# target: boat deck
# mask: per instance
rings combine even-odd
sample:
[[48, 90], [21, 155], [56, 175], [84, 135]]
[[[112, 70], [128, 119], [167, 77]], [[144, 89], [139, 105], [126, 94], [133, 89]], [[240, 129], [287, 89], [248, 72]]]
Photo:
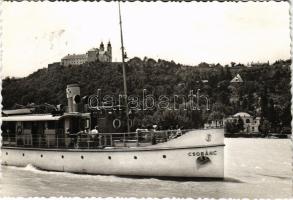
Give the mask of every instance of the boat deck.
[[[40, 137], [35, 140], [31, 137], [19, 136], [12, 138], [3, 137], [2, 143], [2, 147], [7, 148], [36, 149], [59, 150], [57, 149], [72, 151], [78, 150], [103, 151], [121, 151], [122, 148], [127, 151], [140, 150], [148, 150], [176, 148], [182, 148], [210, 146], [218, 146], [224, 144], [218, 136], [220, 136], [221, 129], [210, 129], [208, 130], [184, 130], [181, 135], [176, 135], [174, 131], [142, 132], [144, 133], [107, 133], [95, 135], [76, 135], [75, 137], [59, 138], [48, 138]], [[208, 141], [208, 137], [212, 137], [213, 141]]]

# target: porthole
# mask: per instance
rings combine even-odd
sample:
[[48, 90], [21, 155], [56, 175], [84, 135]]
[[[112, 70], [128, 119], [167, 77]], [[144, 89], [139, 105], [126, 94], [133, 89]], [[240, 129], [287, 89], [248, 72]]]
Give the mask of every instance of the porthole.
[[24, 157], [25, 155], [23, 152], [22, 156]]
[[8, 155], [8, 152], [6, 152], [6, 155]]
[[40, 157], [42, 158], [43, 156], [41, 153]]
[[108, 159], [111, 160], [111, 156], [108, 156]]
[[64, 155], [62, 155], [61, 158], [64, 159]]
[[166, 155], [161, 156], [164, 158], [166, 158]]
[[134, 159], [137, 159], [137, 156], [134, 156]]
[[82, 154], [81, 159], [84, 159], [84, 156]]

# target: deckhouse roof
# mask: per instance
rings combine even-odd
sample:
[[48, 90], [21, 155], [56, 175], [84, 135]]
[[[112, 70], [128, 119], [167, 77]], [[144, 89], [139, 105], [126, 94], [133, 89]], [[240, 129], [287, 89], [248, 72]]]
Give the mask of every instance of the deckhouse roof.
[[88, 118], [90, 117], [90, 113], [83, 113], [74, 112], [70, 113], [65, 113], [62, 115], [54, 116], [56, 115], [46, 114], [40, 114], [22, 115], [7, 116], [2, 116], [1, 119], [3, 121], [56, 121], [62, 118], [69, 117], [83, 117]]
[[35, 108], [23, 108], [21, 109], [5, 110], [4, 110], [1, 112], [5, 115], [18, 115], [27, 114], [31, 114], [34, 109], [35, 111]]
[[1, 120], [4, 121], [54, 121], [58, 120], [63, 116], [56, 116], [45, 114], [41, 115], [40, 114], [36, 115], [18, 115], [6, 117], [1, 117]]

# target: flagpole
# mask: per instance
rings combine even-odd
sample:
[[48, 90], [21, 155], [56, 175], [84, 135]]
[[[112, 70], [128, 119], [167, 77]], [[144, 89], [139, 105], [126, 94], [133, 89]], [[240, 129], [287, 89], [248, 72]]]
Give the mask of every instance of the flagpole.
[[[123, 78], [124, 92], [125, 104], [125, 108], [127, 123], [127, 129], [128, 133], [130, 132], [129, 119], [129, 112], [127, 100], [128, 99], [127, 92], [126, 76], [125, 63], [125, 56], [123, 40], [122, 25], [121, 11], [120, 6], [120, 1], [118, 0], [119, 14], [120, 33], [121, 40], [121, 44], [122, 60], [122, 62]], [[125, 133], [124, 135], [124, 142], [125, 140]]]

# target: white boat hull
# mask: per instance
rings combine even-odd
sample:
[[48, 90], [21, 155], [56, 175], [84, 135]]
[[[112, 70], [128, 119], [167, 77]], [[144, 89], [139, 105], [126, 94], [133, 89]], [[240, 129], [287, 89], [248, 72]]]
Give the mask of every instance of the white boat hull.
[[[175, 177], [199, 177], [220, 178], [224, 178], [224, 144], [220, 142], [221, 137], [216, 136], [214, 141], [208, 141], [211, 143], [192, 146], [187, 143], [193, 143], [191, 139], [197, 139], [195, 143], [199, 143], [199, 137], [202, 133], [182, 135], [170, 143], [167, 142], [149, 147], [141, 147], [121, 149], [82, 150], [80, 149], [45, 149], [10, 147], [2, 147], [2, 165], [25, 166], [30, 164], [38, 168], [46, 170], [93, 174], [121, 175], [134, 176], [152, 176]], [[211, 134], [203, 131], [203, 135]], [[190, 139], [186, 144], [184, 141]], [[200, 136], [204, 139], [205, 137]]]

